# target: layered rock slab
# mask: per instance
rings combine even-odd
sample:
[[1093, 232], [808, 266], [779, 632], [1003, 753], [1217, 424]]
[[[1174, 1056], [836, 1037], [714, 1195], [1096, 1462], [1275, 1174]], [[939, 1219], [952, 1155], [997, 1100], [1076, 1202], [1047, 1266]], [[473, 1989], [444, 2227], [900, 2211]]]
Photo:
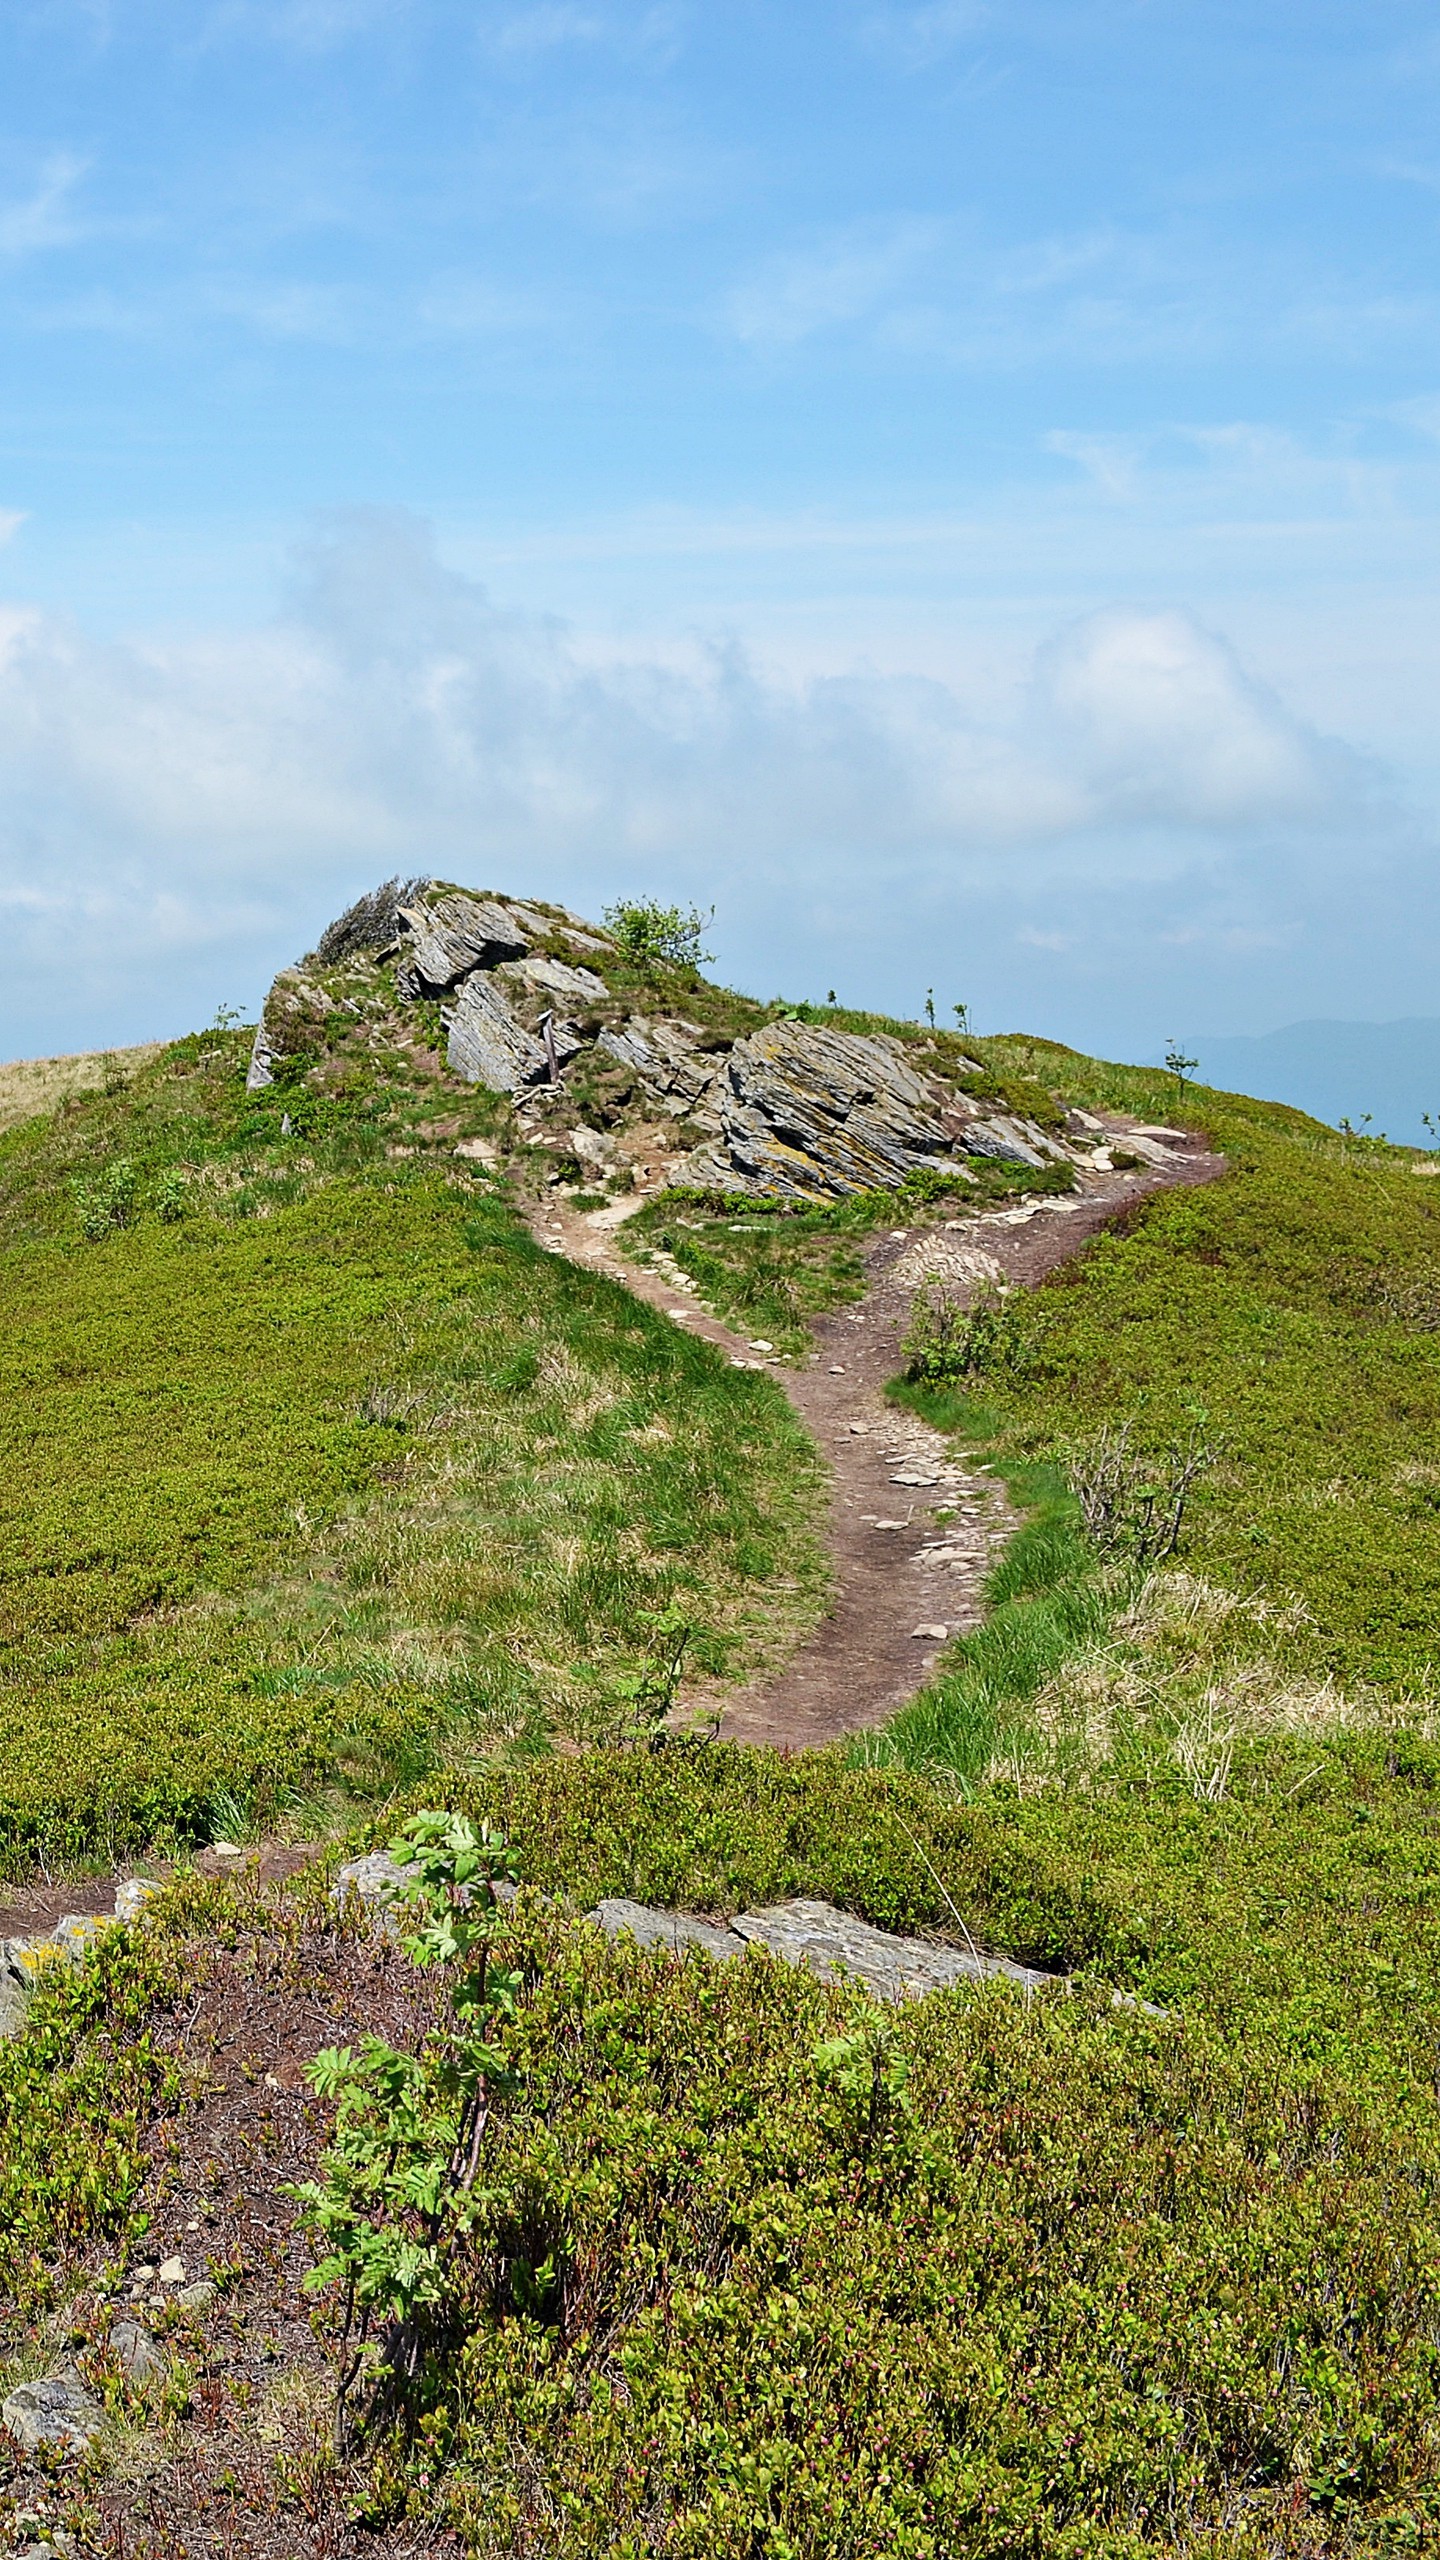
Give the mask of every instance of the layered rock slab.
[[914, 1071], [899, 1042], [781, 1019], [736, 1042], [703, 1097], [718, 1134], [688, 1159], [684, 1177], [698, 1187], [767, 1194], [810, 1203], [869, 1189], [896, 1187], [913, 1170], [951, 1160], [957, 1152], [984, 1154], [1038, 1166], [1061, 1154], [1032, 1123], [984, 1114], [952, 1090]]

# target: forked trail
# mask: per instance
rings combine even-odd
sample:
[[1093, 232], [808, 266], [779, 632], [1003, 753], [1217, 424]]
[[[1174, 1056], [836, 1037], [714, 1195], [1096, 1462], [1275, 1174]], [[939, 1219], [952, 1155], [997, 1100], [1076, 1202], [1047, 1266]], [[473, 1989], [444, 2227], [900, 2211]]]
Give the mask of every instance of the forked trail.
[[880, 1723], [922, 1685], [944, 1640], [980, 1622], [985, 1571], [1016, 1525], [1000, 1485], [987, 1472], [954, 1462], [940, 1433], [886, 1404], [883, 1389], [896, 1374], [915, 1289], [928, 1277], [949, 1280], [961, 1295], [989, 1275], [1032, 1287], [1084, 1247], [1131, 1204], [1160, 1189], [1210, 1181], [1224, 1166], [1196, 1140], [1141, 1172], [1088, 1175], [1081, 1192], [879, 1237], [866, 1254], [868, 1287], [861, 1303], [816, 1323], [814, 1354], [798, 1365], [766, 1358], [657, 1271], [638, 1268], [622, 1255], [612, 1222], [546, 1203], [534, 1215], [537, 1240], [583, 1266], [603, 1271], [745, 1365], [766, 1367], [786, 1393], [828, 1463], [832, 1485], [826, 1540], [835, 1584], [828, 1614], [778, 1677], [732, 1697], [720, 1730], [727, 1739], [795, 1747], [816, 1745]]

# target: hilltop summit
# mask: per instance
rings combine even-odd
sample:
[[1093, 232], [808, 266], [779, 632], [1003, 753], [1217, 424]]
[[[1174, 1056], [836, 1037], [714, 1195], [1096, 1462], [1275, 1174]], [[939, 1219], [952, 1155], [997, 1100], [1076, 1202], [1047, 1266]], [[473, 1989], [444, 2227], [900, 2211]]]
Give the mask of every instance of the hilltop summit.
[[503, 1105], [497, 1135], [550, 1153], [553, 1173], [645, 1188], [654, 1182], [808, 1205], [899, 1184], [921, 1167], [953, 1173], [978, 1156], [1039, 1169], [1093, 1163], [1100, 1125], [1024, 1079], [998, 1080], [950, 1032], [881, 1030], [836, 1008], [762, 1006], [709, 983], [683, 947], [646, 928], [656, 909], [620, 906], [599, 926], [562, 907], [428, 880], [386, 883], [329, 927], [311, 956], [278, 974], [267, 998], [248, 1075], [253, 1090], [285, 1077], [324, 1081], [354, 1043], [399, 1042], [443, 1084], [482, 1089]]

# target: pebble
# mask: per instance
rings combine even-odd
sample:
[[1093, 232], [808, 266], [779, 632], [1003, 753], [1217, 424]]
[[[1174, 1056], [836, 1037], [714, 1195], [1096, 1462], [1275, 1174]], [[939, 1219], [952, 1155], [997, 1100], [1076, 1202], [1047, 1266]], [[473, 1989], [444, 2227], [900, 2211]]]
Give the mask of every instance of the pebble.
[[109, 2342], [128, 2381], [142, 2385], [163, 2375], [167, 2368], [167, 2361], [156, 2340], [148, 2330], [135, 2321], [123, 2320], [111, 2328]]
[[912, 1638], [945, 1642], [948, 1638], [949, 1631], [947, 1626], [937, 1623], [921, 1625], [912, 1630]]

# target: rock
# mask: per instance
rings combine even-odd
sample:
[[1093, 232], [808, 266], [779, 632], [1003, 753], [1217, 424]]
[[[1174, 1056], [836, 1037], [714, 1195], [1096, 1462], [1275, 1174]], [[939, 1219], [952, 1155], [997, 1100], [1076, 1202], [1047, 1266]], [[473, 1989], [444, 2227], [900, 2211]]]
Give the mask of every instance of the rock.
[[20, 2033], [28, 2011], [33, 1979], [12, 1955], [13, 1941], [0, 1941], [0, 2041]]
[[1152, 1166], [1164, 1166], [1174, 1163], [1175, 1147], [1136, 1129], [1112, 1133], [1110, 1152], [1127, 1153]]
[[526, 1029], [515, 1016], [502, 989], [493, 978], [478, 973], [464, 980], [448, 1020], [447, 1062], [456, 1075], [509, 1096], [550, 1079], [552, 1046], [557, 1072], [582, 1045], [579, 1032], [572, 1023], [551, 1020], [549, 1040]]
[[[879, 1930], [820, 1901], [798, 1900], [769, 1909], [741, 1914], [728, 1924], [663, 1910], [618, 1897], [604, 1900], [587, 1916], [611, 1938], [629, 1937], [642, 1947], [676, 1951], [690, 1944], [722, 1961], [742, 1952], [746, 1944], [758, 1944], [788, 1962], [808, 1965], [825, 1980], [854, 1979], [882, 1998], [918, 1997], [958, 1981], [972, 1982], [998, 1976], [1032, 1987], [1054, 1986], [1057, 1977], [1016, 1964], [1007, 1958], [931, 1944]], [[943, 1637], [943, 1628], [916, 1631]]]
[[514, 977], [538, 992], [561, 1002], [585, 1004], [605, 999], [609, 993], [603, 980], [583, 967], [575, 968], [538, 954], [505, 966], [499, 974]]
[[525, 956], [528, 938], [511, 911], [494, 900], [450, 892], [400, 911], [399, 921], [406, 936], [396, 974], [397, 991], [404, 997], [444, 995], [471, 971]]
[[83, 1963], [92, 1946], [114, 1924], [109, 1917], [90, 1914], [72, 1914], [61, 1917], [47, 1937], [35, 1943], [36, 1952], [43, 1958], [46, 1951], [50, 1950], [77, 1966]]
[[104, 2413], [71, 2364], [35, 2381], [18, 2385], [0, 2404], [0, 2417], [23, 2453], [32, 2454], [43, 2446], [61, 2450], [83, 2450], [99, 2430]]
[[161, 2262], [158, 2271], [159, 2279], [162, 2284], [172, 2286], [182, 2284], [185, 2278], [185, 2270], [183, 2258], [178, 2255], [174, 2255]]
[[493, 1141], [478, 1136], [458, 1140], [452, 1151], [455, 1157], [467, 1161], [479, 1163], [492, 1168], [499, 1163], [499, 1149]]
[[253, 1092], [271, 1086], [274, 1081], [274, 1068], [277, 1062], [277, 1054], [271, 1044], [263, 1019], [256, 1031], [246, 1078], [246, 1090]]
[[1039, 1169], [1058, 1155], [1034, 1124], [1006, 1115], [993, 1114], [973, 1120], [965, 1130], [965, 1152], [996, 1160], [1014, 1162]]
[[919, 1640], [943, 1642], [948, 1640], [949, 1629], [945, 1624], [933, 1623], [919, 1626], [912, 1630], [912, 1638]]
[[718, 1131], [721, 1123], [708, 1106], [714, 1079], [713, 1063], [695, 1048], [698, 1036], [672, 1022], [653, 1024], [639, 1015], [630, 1017], [622, 1027], [609, 1026], [597, 1036], [596, 1050], [633, 1070], [650, 1100], [675, 1117], [690, 1113]]
[[419, 1869], [413, 1865], [400, 1866], [386, 1851], [374, 1851], [339, 1868], [331, 1889], [331, 1900], [342, 1913], [352, 1897], [365, 1906], [373, 1925], [384, 1935], [397, 1943], [402, 1929], [401, 1915], [394, 1907]]
[[109, 2344], [116, 2355], [126, 2379], [133, 2384], [142, 2385], [161, 2378], [167, 2370], [167, 2360], [153, 2334], [133, 2320], [122, 2320], [114, 2325], [110, 2332]]
[[731, 1925], [735, 1933], [792, 1963], [807, 1965], [824, 1980], [856, 1979], [877, 1996], [888, 1999], [917, 1997], [954, 1983], [998, 1976], [1032, 1987], [1053, 1987], [1056, 1978], [1003, 1958], [904, 1938], [875, 1928], [819, 1900], [797, 1900], [781, 1906], [738, 1916]]
[[185, 2285], [172, 2297], [178, 2307], [187, 2312], [197, 2313], [203, 2310], [216, 2298], [217, 2288], [212, 2281], [201, 2279]]
[[717, 1138], [692, 1154], [680, 1178], [702, 1188], [747, 1191], [815, 1202], [873, 1188], [894, 1188], [910, 1171], [973, 1151], [1040, 1165], [1059, 1153], [1033, 1124], [980, 1113], [967, 1098], [915, 1069], [900, 1043], [782, 1019], [737, 1042], [707, 1088], [704, 1105], [718, 1127]]
[[612, 1939], [627, 1935], [644, 1948], [662, 1947], [672, 1952], [691, 1944], [720, 1959], [743, 1955], [746, 1941], [722, 1923], [708, 1922], [685, 1914], [657, 1910], [622, 1897], [604, 1899], [588, 1916]]
[[612, 1165], [616, 1152], [615, 1140], [605, 1133], [582, 1125], [573, 1129], [569, 1134], [571, 1150], [580, 1162], [598, 1172], [604, 1172]]
[[123, 1880], [116, 1889], [115, 1904], [116, 1921], [132, 1924], [138, 1921], [146, 1904], [165, 1889], [159, 1882], [142, 1877]]

